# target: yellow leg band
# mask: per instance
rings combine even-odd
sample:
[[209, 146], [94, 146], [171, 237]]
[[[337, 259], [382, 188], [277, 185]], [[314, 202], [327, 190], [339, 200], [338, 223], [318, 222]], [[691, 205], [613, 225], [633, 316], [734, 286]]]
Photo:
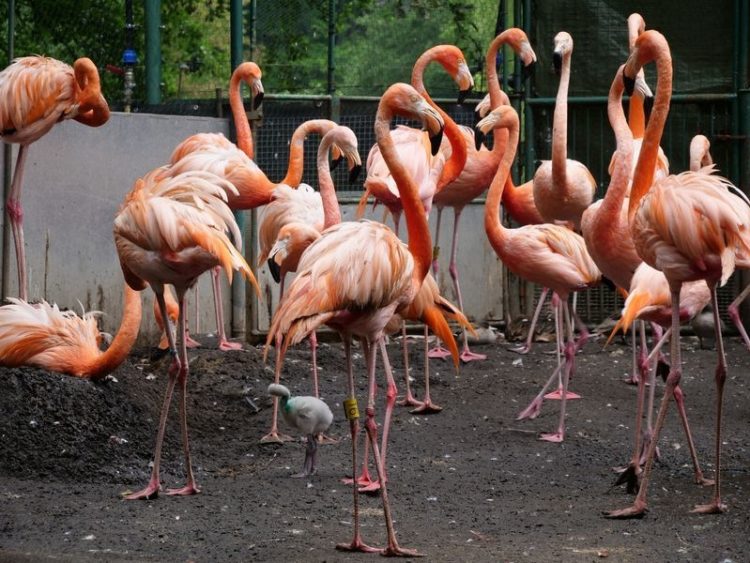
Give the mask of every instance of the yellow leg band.
[[347, 420], [355, 420], [359, 418], [359, 415], [357, 399], [355, 397], [351, 397], [344, 400], [343, 404]]

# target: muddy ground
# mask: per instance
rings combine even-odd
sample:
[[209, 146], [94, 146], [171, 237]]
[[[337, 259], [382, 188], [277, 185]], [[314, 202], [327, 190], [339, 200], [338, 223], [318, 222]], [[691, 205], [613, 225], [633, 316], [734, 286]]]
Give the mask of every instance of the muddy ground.
[[[279, 447], [257, 443], [268, 428], [271, 402], [264, 393], [273, 373], [263, 365], [260, 346], [226, 354], [215, 350], [215, 341], [203, 336], [204, 348], [193, 350], [188, 399], [192, 449], [201, 495], [182, 498], [162, 496], [152, 501], [123, 501], [120, 493], [142, 487], [148, 478], [157, 420], [165, 384], [166, 361], [153, 358], [151, 350], [137, 349], [109, 380], [97, 384], [31, 369], [0, 369], [0, 561], [327, 561], [378, 560], [378, 555], [350, 555], [335, 551], [335, 544], [352, 538], [351, 491], [340, 479], [351, 472], [348, 428], [341, 406], [345, 388], [343, 353], [336, 343], [321, 345], [322, 393], [336, 415], [331, 434], [341, 438], [340, 443], [321, 447], [319, 474], [307, 481], [288, 477], [301, 466], [305, 449], [301, 441]], [[602, 511], [626, 506], [633, 499], [622, 487], [613, 487], [613, 468], [629, 458], [636, 388], [621, 382], [630, 369], [629, 349], [618, 341], [603, 351], [601, 341], [591, 341], [578, 357], [578, 371], [571, 387], [584, 398], [569, 403], [568, 434], [563, 445], [537, 441], [536, 433], [555, 429], [559, 403], [547, 400], [538, 419], [518, 422], [514, 418], [546, 379], [555, 362], [550, 343], [538, 343], [530, 355], [518, 356], [503, 339], [476, 348], [490, 357], [484, 362], [464, 365], [457, 375], [449, 364], [433, 360], [433, 398], [446, 408], [439, 415], [415, 416], [402, 407], [396, 410], [389, 457], [389, 488], [400, 542], [425, 554], [428, 561], [748, 561], [750, 557], [750, 355], [736, 338], [728, 339], [729, 376], [725, 405], [723, 483], [728, 512], [718, 516], [691, 515], [689, 508], [710, 498], [711, 490], [694, 485], [686, 442], [674, 409], [669, 413], [649, 497], [650, 511], [642, 520], [604, 520]], [[713, 475], [714, 390], [713, 381], [714, 351], [699, 349], [695, 337], [686, 338], [684, 386], [699, 455], [708, 476]], [[163, 460], [164, 486], [182, 485], [184, 474], [175, 409], [170, 420]], [[295, 394], [309, 394], [309, 349], [304, 345], [290, 352], [283, 379]], [[385, 535], [380, 498], [368, 496], [362, 499], [364, 540], [382, 547]], [[412, 342], [413, 374], [421, 393], [422, 362]], [[397, 341], [388, 345], [398, 377], [402, 373]], [[360, 376], [360, 408], [364, 411], [365, 381]], [[261, 408], [256, 414], [246, 396]]]

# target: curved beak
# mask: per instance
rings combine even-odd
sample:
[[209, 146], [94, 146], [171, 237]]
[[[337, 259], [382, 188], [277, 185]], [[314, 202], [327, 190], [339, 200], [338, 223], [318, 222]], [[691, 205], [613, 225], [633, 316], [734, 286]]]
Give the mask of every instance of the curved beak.
[[[625, 69], [623, 69], [623, 81], [625, 90], [628, 95], [632, 97], [635, 87], [635, 79], [628, 76]], [[644, 102], [645, 105], [645, 99]]]
[[523, 66], [521, 71], [522, 81], [524, 81], [533, 76], [536, 68], [536, 59], [527, 65]]
[[350, 169], [349, 174], [349, 183], [354, 183], [357, 179], [359, 176], [361, 172], [362, 166], [361, 164], [356, 164]]
[[648, 123], [654, 104], [654, 96], [652, 95], [644, 98], [644, 112], [646, 123]]
[[457, 102], [458, 104], [462, 104], [467, 98], [473, 89], [469, 88], [468, 89], [459, 91], [459, 94]]
[[485, 135], [483, 131], [479, 128], [477, 123], [477, 126], [475, 126], [475, 147], [477, 151], [479, 151], [484, 141], [485, 137]]
[[273, 278], [276, 283], [280, 283], [281, 276], [281, 272], [280, 267], [274, 260], [274, 256], [270, 256], [267, 262], [270, 272]]
[[263, 101], [264, 97], [264, 89], [262, 83], [260, 79], [256, 79], [252, 85], [252, 103], [251, 105], [253, 110], [257, 110], [261, 105]]
[[332, 159], [332, 161], [330, 169], [331, 171], [335, 170], [344, 159], [343, 153], [339, 155], [339, 156]]
[[556, 52], [553, 52], [553, 63], [554, 69], [556, 74], [560, 75], [562, 67], [562, 59], [563, 61], [562, 53], [558, 51], [554, 51]]

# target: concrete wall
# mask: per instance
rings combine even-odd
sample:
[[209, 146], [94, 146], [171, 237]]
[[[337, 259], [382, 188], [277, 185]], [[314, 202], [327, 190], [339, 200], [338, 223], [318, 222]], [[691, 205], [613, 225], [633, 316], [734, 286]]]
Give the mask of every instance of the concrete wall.
[[[43, 298], [80, 311], [79, 300], [86, 310], [95, 309], [105, 312], [102, 323], [104, 330], [115, 331], [121, 317], [123, 279], [113, 242], [112, 221], [125, 195], [139, 176], [167, 162], [174, 147], [190, 134], [203, 131], [229, 132], [227, 119], [115, 113], [105, 126], [94, 130], [72, 121], [58, 124], [47, 136], [30, 146], [22, 194], [31, 299]], [[502, 269], [487, 241], [483, 228], [482, 203], [468, 206], [461, 217], [459, 270], [467, 315], [479, 320], [502, 315]], [[248, 300], [248, 332], [263, 332], [269, 325], [269, 305], [278, 301], [278, 289], [264, 264], [258, 273], [264, 295], [269, 296], [258, 307], [252, 295]], [[209, 277], [204, 275], [199, 283], [199, 299], [197, 307], [191, 295], [190, 318], [192, 332], [207, 332], [215, 330], [212, 295]], [[454, 213], [449, 209], [444, 213], [440, 244], [442, 269], [439, 281], [446, 297], [453, 299], [452, 282], [447, 270]], [[6, 264], [2, 285], [6, 296], [17, 296], [16, 262], [12, 239], [8, 231], [3, 259]], [[152, 339], [156, 334], [150, 291], [143, 291], [144, 314], [141, 339]], [[251, 248], [254, 227], [262, 210], [246, 214], [246, 248]], [[344, 220], [352, 218], [358, 197], [342, 194]], [[231, 313], [230, 293], [225, 285], [223, 302], [228, 326]], [[378, 208], [370, 217], [382, 219], [382, 208]], [[247, 257], [254, 262], [257, 250]], [[200, 325], [196, 330], [196, 309]], [[0, 221], [8, 221], [4, 214]]]

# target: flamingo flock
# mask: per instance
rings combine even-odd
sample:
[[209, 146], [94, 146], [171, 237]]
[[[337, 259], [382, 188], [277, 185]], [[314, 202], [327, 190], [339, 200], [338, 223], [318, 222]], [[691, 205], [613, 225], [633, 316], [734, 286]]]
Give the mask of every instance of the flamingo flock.
[[[606, 196], [595, 202], [596, 180], [584, 163], [568, 158], [568, 96], [574, 40], [565, 30], [553, 37], [553, 62], [560, 77], [553, 118], [551, 159], [542, 162], [529, 182], [515, 187], [510, 174], [520, 141], [520, 118], [499, 85], [496, 62], [499, 50], [507, 44], [527, 70], [538, 58], [523, 30], [511, 28], [495, 36], [486, 54], [488, 96], [477, 109], [481, 119], [474, 130], [458, 126], [430, 97], [422, 81], [426, 66], [436, 61], [458, 85], [460, 104], [475, 84], [462, 50], [453, 45], [436, 45], [417, 58], [409, 83], [393, 83], [381, 96], [375, 118], [376, 144], [369, 150], [360, 217], [370, 196], [390, 210], [394, 229], [371, 219], [342, 222], [329, 160], [346, 160], [352, 180], [363, 166], [354, 131], [327, 119], [302, 122], [291, 139], [288, 172], [276, 183], [256, 164], [252, 130], [245, 114], [240, 85], [248, 84], [256, 108], [265, 96], [259, 65], [249, 61], [237, 67], [230, 80], [230, 102], [237, 136], [235, 144], [221, 135], [203, 133], [191, 136], [173, 149], [170, 161], [139, 178], [126, 190], [113, 224], [113, 237], [123, 277], [125, 304], [121, 326], [113, 339], [97, 329], [97, 312], [68, 312], [51, 303], [29, 301], [20, 196], [28, 147], [61, 120], [72, 119], [91, 127], [103, 126], [110, 116], [94, 63], [80, 58], [71, 66], [47, 57], [23, 57], [0, 72], [2, 140], [20, 146], [6, 209], [15, 243], [19, 296], [0, 308], [0, 366], [28, 365], [96, 380], [115, 370], [128, 357], [141, 325], [141, 291], [150, 288], [155, 295], [155, 319], [164, 332], [160, 347], [168, 350], [167, 381], [156, 434], [150, 478], [141, 490], [123, 495], [128, 500], [154, 499], [160, 495], [190, 496], [200, 493], [190, 449], [187, 408], [189, 347], [197, 347], [187, 328], [186, 294], [207, 271], [213, 279], [220, 350], [242, 349], [225, 335], [219, 281], [222, 270], [230, 280], [237, 271], [261, 294], [256, 278], [242, 251], [242, 235], [232, 212], [262, 208], [260, 228], [261, 263], [267, 263], [281, 293], [267, 336], [264, 356], [275, 346], [275, 377], [268, 390], [274, 402], [269, 431], [259, 441], [281, 444], [292, 438], [279, 433], [278, 414], [308, 438], [302, 477], [314, 477], [320, 438], [335, 418], [320, 394], [315, 335], [324, 326], [340, 334], [346, 366], [344, 412], [350, 431], [353, 526], [351, 540], [335, 546], [340, 550], [409, 557], [422, 555], [398, 542], [386, 459], [398, 391], [385, 344], [389, 334], [402, 333], [407, 404], [419, 415], [443, 411], [430, 397], [429, 360], [451, 356], [455, 367], [487, 358], [469, 349], [468, 333], [475, 331], [465, 314], [457, 266], [459, 218], [466, 205], [487, 191], [483, 226], [489, 245], [507, 270], [544, 288], [525, 344], [514, 351], [529, 353], [535, 324], [548, 291], [552, 293], [557, 365], [542, 388], [518, 415], [519, 420], [538, 417], [546, 399], [560, 399], [557, 427], [538, 436], [543, 442], [560, 443], [566, 439], [567, 400], [578, 397], [568, 390], [589, 333], [575, 313], [575, 295], [608, 280], [628, 297], [612, 334], [633, 327], [633, 371], [630, 382], [638, 385], [632, 454], [616, 480], [637, 496], [631, 505], [606, 512], [606, 518], [642, 517], [648, 509], [647, 494], [666, 414], [674, 399], [688, 440], [696, 484], [713, 486], [712, 497], [693, 512], [722, 513], [727, 508], [721, 493], [722, 412], [727, 369], [716, 290], [739, 268], [750, 268], [750, 200], [715, 169], [707, 137], [696, 135], [690, 146], [690, 171], [673, 174], [660, 144], [672, 94], [672, 58], [666, 37], [647, 27], [640, 13], [627, 18], [629, 58], [614, 72], [606, 109], [616, 142]], [[716, 412], [714, 477], [708, 480], [701, 471], [680, 385], [683, 369], [679, 327], [698, 315], [709, 306], [716, 338]], [[159, 466], [174, 391], [179, 393], [179, 422], [184, 456], [185, 486], [163, 491]], [[294, 397], [280, 382], [287, 350], [308, 337], [312, 345], [311, 396]], [[455, 209], [449, 268], [456, 305], [440, 292], [439, 254], [427, 225], [432, 206], [437, 210], [436, 242], [444, 207]], [[425, 398], [417, 401], [410, 389], [406, 321], [424, 323]], [[384, 549], [371, 546], [362, 538], [360, 493], [379, 493], [387, 538]], [[321, 136], [317, 153], [318, 189], [302, 183], [303, 143], [312, 133]], [[365, 360], [368, 396], [360, 413], [353, 349], [357, 340]], [[378, 354], [385, 372], [383, 422], [376, 420]], [[655, 422], [652, 414], [658, 364], [668, 371]], [[738, 305], [750, 292], [748, 287], [728, 309], [749, 349], [750, 342], [738, 314]], [[645, 81], [644, 67], [656, 64], [655, 95]], [[396, 116], [413, 121], [420, 126], [390, 128]], [[460, 350], [448, 321], [458, 324], [462, 338]], [[405, 218], [408, 243], [398, 237], [401, 216]], [[438, 346], [428, 349], [428, 328], [438, 337]], [[359, 442], [363, 416], [366, 438], [362, 457]], [[502, 209], [518, 226], [508, 227], [501, 219]], [[623, 93], [628, 93], [629, 119], [623, 109]], [[482, 143], [492, 133], [492, 149]], [[649, 349], [647, 326], [654, 340]], [[661, 350], [669, 342], [668, 358]]]

